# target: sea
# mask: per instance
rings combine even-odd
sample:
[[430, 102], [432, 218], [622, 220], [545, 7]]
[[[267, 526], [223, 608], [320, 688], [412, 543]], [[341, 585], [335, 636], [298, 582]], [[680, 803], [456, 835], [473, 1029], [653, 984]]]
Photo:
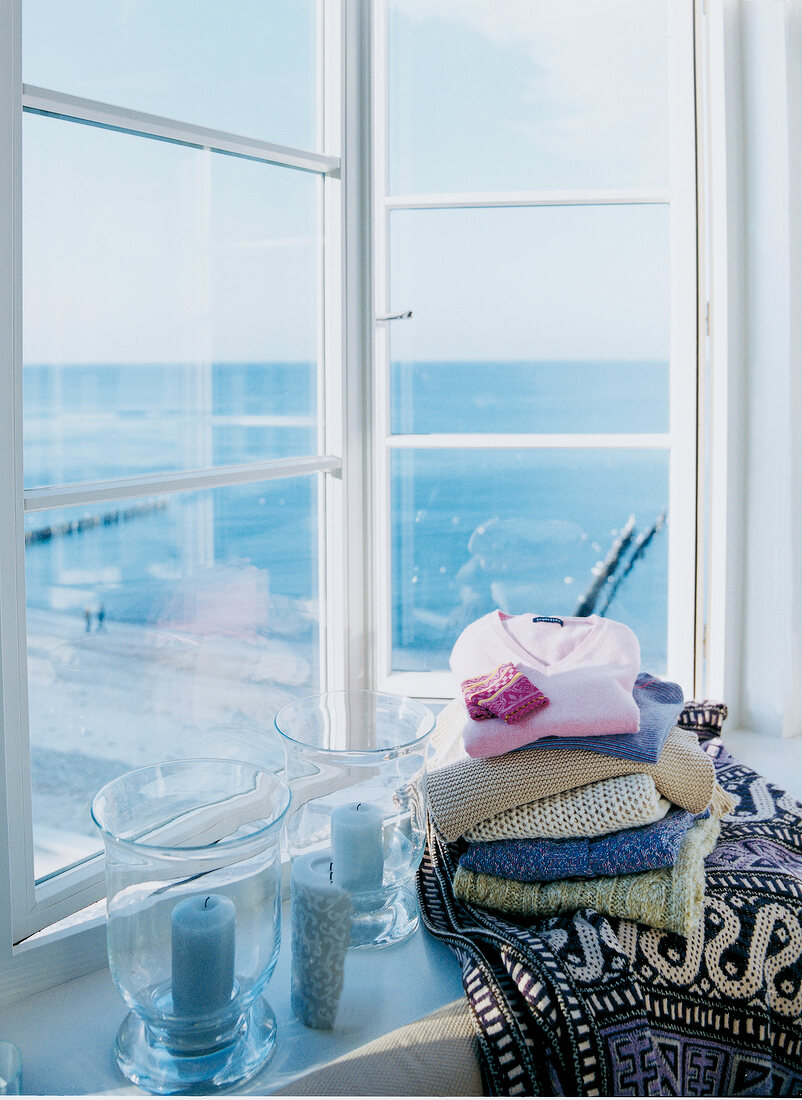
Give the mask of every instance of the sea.
[[[535, 433], [663, 432], [668, 430], [668, 364], [639, 361], [394, 362], [391, 381], [391, 428], [395, 434], [468, 433], [498, 435], [502, 447], [397, 447], [391, 452], [389, 542], [392, 584], [392, 660], [397, 670], [445, 669], [451, 647], [463, 626], [491, 609], [558, 615], [594, 611], [630, 624], [640, 638], [643, 667], [660, 675], [666, 663], [668, 454], [658, 449], [525, 448], [501, 436]], [[263, 629], [298, 630], [315, 621], [320, 599], [318, 478], [302, 477], [211, 490], [29, 513], [26, 520], [26, 584], [29, 609], [72, 615], [90, 624], [190, 624], [193, 615], [212, 614], [200, 595], [212, 579], [238, 574], [269, 579], [270, 612]], [[29, 364], [24, 367], [25, 483], [29, 489], [318, 453], [318, 380], [314, 363], [272, 362], [196, 364]], [[251, 609], [248, 628], [259, 630], [258, 602]], [[604, 562], [617, 561], [606, 582]]]

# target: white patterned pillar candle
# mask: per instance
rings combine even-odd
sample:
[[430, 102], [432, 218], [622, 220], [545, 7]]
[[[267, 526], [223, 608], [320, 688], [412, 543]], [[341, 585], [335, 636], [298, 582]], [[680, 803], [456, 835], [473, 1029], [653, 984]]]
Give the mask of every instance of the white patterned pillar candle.
[[351, 901], [349, 893], [334, 882], [332, 855], [328, 850], [301, 854], [293, 860], [291, 871], [291, 1005], [298, 1018], [308, 1027], [326, 1029], [333, 1028], [343, 984], [345, 955], [350, 942], [351, 920]]

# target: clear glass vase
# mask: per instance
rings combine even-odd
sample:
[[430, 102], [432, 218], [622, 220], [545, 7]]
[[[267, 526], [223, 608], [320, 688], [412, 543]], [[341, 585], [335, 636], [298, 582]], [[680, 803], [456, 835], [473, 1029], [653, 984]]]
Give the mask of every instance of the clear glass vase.
[[287, 779], [292, 792], [291, 811], [286, 828], [290, 858], [315, 851], [330, 859], [332, 881], [350, 893], [352, 914], [350, 946], [354, 948], [390, 945], [410, 935], [418, 925], [418, 904], [413, 880], [423, 855], [426, 831], [425, 778], [429, 739], [435, 720], [430, 708], [412, 699], [376, 692], [328, 692], [294, 701], [279, 710], [275, 721], [285, 749]]
[[269, 1059], [275, 1040], [275, 1018], [264, 992], [277, 960], [280, 943], [281, 870], [279, 841], [290, 798], [288, 787], [274, 775], [250, 764], [221, 760], [182, 760], [155, 765], [126, 774], [103, 787], [93, 799], [92, 815], [104, 841], [106, 857], [108, 959], [113, 980], [130, 1010], [116, 1037], [115, 1052], [122, 1074], [144, 1089], [159, 1094], [207, 1092], [225, 1088], [254, 1074]]

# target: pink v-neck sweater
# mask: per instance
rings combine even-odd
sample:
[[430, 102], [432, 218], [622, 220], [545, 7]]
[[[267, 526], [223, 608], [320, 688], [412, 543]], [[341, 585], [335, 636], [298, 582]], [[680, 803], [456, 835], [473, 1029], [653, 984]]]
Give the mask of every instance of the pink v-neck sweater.
[[637, 636], [624, 624], [594, 615], [587, 617], [563, 617], [560, 622], [535, 621], [532, 614], [512, 616], [496, 610], [469, 625], [456, 640], [449, 664], [460, 681], [490, 672], [502, 663], [510, 662], [549, 698], [549, 704], [510, 725], [498, 717], [477, 721], [471, 718], [464, 706], [463, 740], [469, 756], [485, 757], [503, 754], [549, 736], [587, 736], [616, 733], [633, 733], [639, 730], [639, 710], [632, 693], [641, 660]]

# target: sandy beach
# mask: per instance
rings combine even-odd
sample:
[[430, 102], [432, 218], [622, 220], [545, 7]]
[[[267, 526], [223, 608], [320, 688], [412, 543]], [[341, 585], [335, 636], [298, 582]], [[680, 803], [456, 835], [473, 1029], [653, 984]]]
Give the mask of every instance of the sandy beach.
[[32, 784], [37, 878], [98, 850], [99, 838], [90, 816], [91, 799], [102, 784], [134, 768], [181, 756], [242, 757], [270, 768], [283, 767], [283, 754], [272, 720], [285, 701], [317, 691], [317, 634], [311, 609], [298, 606], [292, 619], [283, 606], [282, 634], [250, 630], [222, 635], [198, 627], [142, 626], [105, 621], [88, 627], [82, 614], [30, 610], [28, 646]]

